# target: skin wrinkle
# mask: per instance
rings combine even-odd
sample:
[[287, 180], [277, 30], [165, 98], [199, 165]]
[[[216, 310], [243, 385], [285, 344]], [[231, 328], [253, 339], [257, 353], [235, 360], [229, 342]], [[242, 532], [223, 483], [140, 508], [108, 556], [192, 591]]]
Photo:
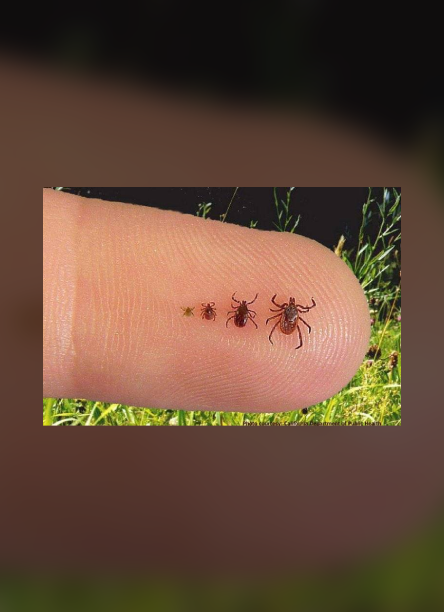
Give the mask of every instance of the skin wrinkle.
[[[209, 370], [200, 376], [200, 380], [194, 380], [190, 386], [193, 390], [192, 401], [212, 409], [206, 398], [208, 387], [208, 380], [211, 380], [211, 384], [217, 389], [217, 399], [222, 404], [233, 387], [236, 389], [236, 400], [240, 401], [244, 400], [251, 403], [250, 405], [254, 406], [254, 402], [263, 395], [262, 391], [253, 387], [249, 379], [243, 380], [241, 375], [232, 377], [226, 368], [221, 368], [216, 373], [214, 369]], [[183, 384], [178, 390], [175, 400], [180, 401], [186, 389]], [[265, 366], [255, 372], [258, 377], [267, 375], [267, 368]], [[253, 412], [254, 408], [249, 409]]]
[[54, 207], [51, 196], [57, 196], [52, 190], [44, 196], [43, 218], [44, 257], [43, 264], [43, 386], [44, 396], [52, 396], [51, 389], [61, 389], [61, 395], [67, 397], [73, 388], [71, 377], [75, 361], [75, 348], [72, 341], [72, 329], [75, 316], [75, 281], [77, 253], [75, 227], [76, 206], [71, 207], [63, 203]]
[[[79, 202], [77, 219], [79, 260], [73, 338], [78, 356], [74, 374], [77, 396], [136, 405], [164, 408], [264, 411], [297, 409], [329, 397], [347, 383], [364, 357], [370, 328], [368, 308], [362, 291], [349, 268], [329, 250], [309, 239], [299, 236], [260, 231], [165, 211], [71, 197]], [[272, 346], [267, 338], [276, 319], [265, 326], [265, 320], [270, 316], [271, 298], [276, 292], [278, 303], [287, 302], [291, 294], [299, 304], [309, 306], [313, 295], [318, 305], [303, 316], [312, 328], [312, 333], [301, 323], [303, 347], [295, 352], [298, 334], [286, 336], [276, 327]], [[244, 329], [236, 328], [232, 319], [227, 330], [225, 324], [234, 290], [237, 299], [250, 301], [259, 293], [257, 301], [251, 306], [257, 313], [258, 331], [250, 321]], [[216, 301], [217, 318], [215, 322], [200, 319], [200, 303]], [[194, 306], [194, 317], [184, 317], [181, 307]]]
[[[136, 266], [133, 271], [134, 275], [134, 283], [126, 283], [121, 281], [120, 286], [124, 286], [124, 291], [122, 291], [122, 311], [130, 322], [130, 328], [129, 332], [125, 337], [125, 350], [123, 354], [123, 360], [129, 359], [134, 350], [141, 328], [142, 308], [143, 303], [142, 299], [141, 282], [141, 275], [138, 267]], [[125, 241], [125, 250], [123, 255], [121, 264], [118, 260], [118, 251], [116, 254], [116, 264], [121, 270], [122, 275], [126, 275], [125, 263], [125, 257], [131, 261], [137, 261], [137, 257], [135, 249], [131, 249], [132, 241]]]
[[293, 338], [292, 337], [292, 339], [293, 339]]
[[[138, 234], [134, 239], [125, 241], [124, 257], [121, 265], [120, 265], [122, 277], [120, 285], [123, 285], [124, 289], [122, 293], [122, 310], [126, 318], [129, 322], [129, 329], [127, 334], [125, 334], [125, 350], [122, 362], [131, 361], [131, 357], [137, 350], [140, 335], [143, 335], [143, 319], [145, 314], [144, 310], [143, 289], [143, 265], [137, 265], [138, 254], [136, 248], [139, 238]], [[133, 268], [132, 272], [134, 275], [134, 283], [125, 283], [124, 279], [131, 271], [129, 267]], [[141, 372], [135, 371], [135, 378], [140, 379]]]
[[[240, 387], [241, 383], [239, 380], [235, 379], [231, 381], [236, 384], [232, 385], [235, 386], [236, 390]], [[281, 353], [282, 357], [284, 361], [288, 361], [290, 358], [288, 353], [286, 357], [285, 353]], [[288, 370], [288, 376], [290, 379], [293, 375], [290, 370], [289, 372]], [[202, 379], [204, 380], [206, 375], [202, 375]], [[261, 389], [260, 394], [263, 395], [263, 391]], [[248, 385], [251, 383], [249, 382], [243, 384]], [[293, 339], [294, 339], [294, 336], [289, 337]], [[285, 388], [285, 384], [281, 385]], [[251, 396], [250, 394], [250, 398], [251, 400]], [[268, 362], [263, 362], [266, 363]], [[285, 373], [285, 368], [284, 371]]]

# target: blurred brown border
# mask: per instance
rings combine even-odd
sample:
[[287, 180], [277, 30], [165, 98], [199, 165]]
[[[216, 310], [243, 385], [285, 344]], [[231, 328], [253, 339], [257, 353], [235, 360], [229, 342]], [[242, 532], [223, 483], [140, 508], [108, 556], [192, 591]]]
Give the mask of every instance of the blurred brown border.
[[[268, 108], [216, 105], [155, 90], [52, 73], [43, 68], [3, 59], [0, 63], [2, 82], [2, 164], [8, 183], [3, 200], [5, 250], [20, 256], [5, 268], [8, 294], [4, 301], [8, 354], [4, 367], [13, 384], [2, 406], [4, 412], [1, 471], [3, 528], [0, 565], [9, 568], [47, 568], [54, 572], [67, 567], [108, 571], [153, 568], [166, 572], [187, 568], [194, 571], [265, 571], [269, 573], [356, 560], [405, 540], [441, 514], [443, 449], [442, 440], [442, 401], [436, 384], [441, 370], [440, 346], [431, 346], [442, 330], [442, 285], [437, 263], [440, 259], [443, 210], [422, 164], [408, 152], [390, 149], [364, 129], [337, 124], [333, 116], [317, 117], [305, 110], [292, 115]], [[42, 184], [83, 184], [117, 186], [273, 185], [290, 184], [312, 186], [402, 185], [404, 210], [404, 314], [409, 342], [402, 428], [98, 428], [92, 429], [42, 428], [36, 365], [40, 346], [41, 289], [38, 253], [41, 247], [39, 208]]]

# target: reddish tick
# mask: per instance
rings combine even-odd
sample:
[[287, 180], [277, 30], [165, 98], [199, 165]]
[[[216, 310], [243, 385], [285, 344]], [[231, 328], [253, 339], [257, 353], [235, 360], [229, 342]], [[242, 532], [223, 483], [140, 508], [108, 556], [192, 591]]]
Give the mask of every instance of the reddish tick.
[[272, 298], [272, 303], [278, 307], [278, 310], [269, 308], [273, 312], [278, 312], [278, 314], [267, 319], [266, 324], [272, 319], [279, 318], [272, 330], [269, 336], [270, 343], [273, 344], [271, 337], [277, 325], [280, 325], [280, 331], [286, 335], [291, 335], [297, 328], [299, 337], [299, 344], [295, 349], [299, 349], [303, 344], [301, 331], [299, 325], [299, 321], [302, 321], [308, 329], [309, 333], [311, 333], [311, 327], [300, 315], [300, 313], [305, 313], [317, 305], [312, 297], [312, 306], [303, 306], [295, 303], [295, 298], [291, 297], [289, 299], [289, 303], [279, 304], [275, 302], [276, 294]]
[[216, 315], [215, 302], [211, 302], [206, 304], [202, 302], [202, 306], [201, 313], [202, 319], [210, 320], [214, 320], [215, 322]]
[[226, 325], [228, 328], [228, 322], [234, 318], [234, 324], [238, 327], [244, 327], [249, 319], [251, 320], [254, 325], [258, 328], [258, 327], [254, 320], [253, 320], [256, 315], [256, 312], [248, 308], [248, 305], [253, 303], [257, 299], [258, 295], [257, 293], [256, 296], [252, 301], [248, 302], [244, 300], [242, 301], [235, 299], [235, 293], [233, 293], [232, 300], [238, 304], [238, 306], [232, 303], [231, 308], [232, 306], [233, 310], [228, 312], [227, 315], [234, 313], [231, 317], [227, 318]]

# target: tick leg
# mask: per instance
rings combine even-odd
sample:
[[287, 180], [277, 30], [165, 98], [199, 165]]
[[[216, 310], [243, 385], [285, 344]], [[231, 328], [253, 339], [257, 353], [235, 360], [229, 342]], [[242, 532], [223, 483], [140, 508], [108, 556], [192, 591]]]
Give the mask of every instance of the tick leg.
[[295, 350], [299, 349], [302, 345], [303, 344], [301, 331], [299, 326], [297, 323], [296, 327], [297, 327], [300, 343], [295, 349]]
[[227, 319], [226, 323], [226, 327], [228, 327], [228, 322], [236, 316], [234, 314], [233, 316], [228, 319]]
[[258, 295], [258, 292], [255, 297], [252, 301], [248, 302], [247, 303], [247, 304], [251, 304], [257, 299]]
[[303, 305], [296, 304], [296, 307], [299, 308], [303, 309], [305, 312], [311, 309], [316, 306], [316, 303], [312, 297], [312, 305], [310, 306], [301, 306]]
[[270, 309], [272, 308], [268, 309], [272, 312], [278, 312], [283, 310], [283, 308], [275, 309]]
[[311, 332], [311, 327], [303, 318], [299, 316], [299, 320], [303, 322], [307, 327], [309, 331], [310, 334]]
[[248, 310], [249, 313], [251, 314], [252, 313], [255, 317], [257, 313], [256, 312], [256, 311]]
[[[272, 329], [272, 330], [269, 336], [269, 340], [272, 345], [274, 344], [271, 339], [271, 337], [276, 327], [280, 322], [281, 321], [277, 321], [273, 328]], [[269, 318], [267, 321], [267, 323], [269, 319], [270, 320]]]
[[241, 303], [239, 301], [234, 298], [234, 296], [236, 292], [234, 292], [232, 296], [232, 300], [238, 303]]
[[258, 326], [250, 315], [249, 314], [249, 318], [256, 327], [257, 329], [258, 327]]
[[266, 320], [266, 324], [268, 324], [268, 321], [281, 316], [280, 312], [278, 315], [275, 315], [271, 317]]
[[280, 305], [277, 303], [276, 303], [275, 299], [277, 295], [276, 293], [272, 298], [271, 300], [273, 304], [277, 306], [282, 309], [283, 308], [285, 308], [285, 305]]

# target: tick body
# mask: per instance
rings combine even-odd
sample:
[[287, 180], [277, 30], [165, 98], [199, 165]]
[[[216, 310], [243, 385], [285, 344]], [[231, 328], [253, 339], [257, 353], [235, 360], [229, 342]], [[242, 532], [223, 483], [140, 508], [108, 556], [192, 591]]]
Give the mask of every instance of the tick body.
[[235, 293], [233, 293], [232, 300], [236, 304], [232, 304], [231, 306], [233, 310], [228, 312], [227, 315], [233, 314], [228, 318], [226, 322], [226, 326], [228, 327], [228, 322], [233, 318], [235, 326], [240, 327], [244, 327], [247, 323], [250, 319], [257, 329], [258, 327], [254, 320], [253, 320], [257, 313], [247, 307], [251, 304], [258, 298], [258, 293], [252, 301], [248, 302], [244, 300], [242, 301], [235, 299]]
[[267, 319], [266, 324], [273, 319], [278, 319], [274, 325], [269, 336], [270, 343], [273, 344], [271, 338], [274, 331], [279, 324], [280, 331], [286, 335], [291, 335], [297, 328], [299, 339], [299, 343], [295, 350], [299, 349], [303, 343], [301, 331], [299, 324], [301, 321], [308, 328], [308, 332], [311, 333], [311, 326], [302, 318], [300, 313], [306, 313], [317, 305], [312, 297], [312, 306], [303, 306], [295, 303], [295, 298], [290, 297], [288, 303], [278, 304], [275, 300], [277, 294], [275, 294], [271, 300], [274, 305], [278, 307], [277, 309], [269, 309], [273, 312], [277, 312], [279, 313]]
[[194, 307], [181, 307], [183, 311], [183, 316], [190, 317], [190, 316], [194, 316], [193, 309], [194, 311]]
[[216, 315], [215, 302], [211, 302], [206, 304], [202, 303], [201, 315], [202, 319], [211, 320], [215, 321]]

